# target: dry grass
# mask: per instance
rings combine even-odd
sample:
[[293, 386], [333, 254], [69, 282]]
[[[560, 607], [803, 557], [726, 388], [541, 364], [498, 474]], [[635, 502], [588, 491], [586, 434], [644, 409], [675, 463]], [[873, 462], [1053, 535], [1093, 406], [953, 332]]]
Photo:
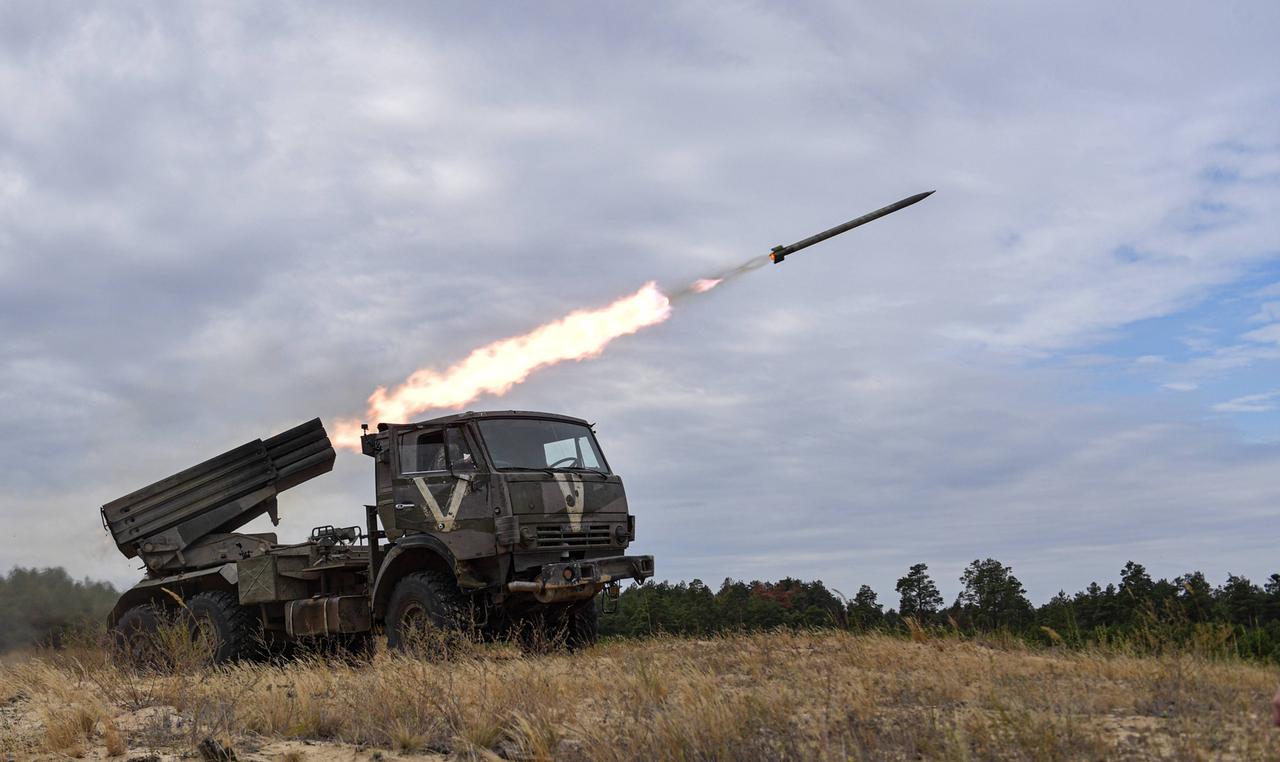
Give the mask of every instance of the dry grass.
[[839, 633], [776, 633], [701, 640], [667, 638], [606, 644], [577, 654], [525, 657], [509, 646], [483, 647], [441, 663], [380, 653], [370, 665], [315, 658], [282, 665], [241, 665], [219, 669], [183, 668], [143, 677], [117, 668], [91, 650], [33, 657], [0, 666], [0, 753], [22, 758], [136, 754], [187, 755], [206, 736], [234, 745], [241, 758], [342, 759], [442, 754], [473, 759], [870, 759], [1013, 760], [1040, 759], [1275, 759], [1280, 736], [1267, 725], [1276, 672], [1260, 665], [1188, 655], [1150, 657], [1029, 649], [1014, 642], [981, 643], [919, 635], [916, 640]]
[[107, 720], [104, 724], [102, 735], [105, 756], [110, 757], [116, 757], [123, 756], [127, 751], [127, 746], [122, 735], [113, 721]]

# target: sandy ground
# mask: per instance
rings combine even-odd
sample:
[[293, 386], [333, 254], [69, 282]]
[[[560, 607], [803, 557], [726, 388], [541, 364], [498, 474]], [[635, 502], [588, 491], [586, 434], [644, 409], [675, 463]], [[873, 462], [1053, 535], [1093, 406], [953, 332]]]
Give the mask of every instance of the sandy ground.
[[1270, 726], [1269, 703], [1280, 669], [1233, 659], [1180, 653], [1155, 655], [1032, 649], [1015, 642], [994, 643], [939, 636], [914, 641], [880, 635], [784, 632], [696, 640], [675, 638], [612, 642], [578, 653], [528, 657], [509, 647], [482, 647], [444, 661], [379, 653], [371, 664], [303, 660], [280, 665], [245, 665], [139, 678], [92, 653], [30, 656], [0, 664], [0, 759], [191, 760], [205, 737], [225, 742], [240, 760], [597, 759], [1149, 760], [1280, 760], [1280, 732]]

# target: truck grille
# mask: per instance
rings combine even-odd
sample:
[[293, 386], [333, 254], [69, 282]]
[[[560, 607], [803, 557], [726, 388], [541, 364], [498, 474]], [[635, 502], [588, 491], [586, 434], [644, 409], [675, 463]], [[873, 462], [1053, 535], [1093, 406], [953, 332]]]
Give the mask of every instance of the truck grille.
[[540, 548], [555, 547], [574, 547], [607, 546], [612, 544], [611, 527], [605, 524], [583, 525], [580, 530], [574, 531], [567, 526], [557, 525], [543, 525], [536, 528], [535, 546]]

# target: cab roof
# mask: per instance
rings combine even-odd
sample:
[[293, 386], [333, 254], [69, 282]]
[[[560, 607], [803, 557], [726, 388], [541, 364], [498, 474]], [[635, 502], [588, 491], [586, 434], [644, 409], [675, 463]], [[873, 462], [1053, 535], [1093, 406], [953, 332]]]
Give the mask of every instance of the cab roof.
[[393, 427], [415, 427], [429, 425], [442, 425], [494, 418], [526, 418], [555, 420], [569, 422], [591, 427], [590, 423], [583, 419], [561, 414], [533, 411], [511, 410], [499, 411], [469, 411], [411, 423], [397, 424], [380, 423], [376, 426], [378, 431], [384, 431]]

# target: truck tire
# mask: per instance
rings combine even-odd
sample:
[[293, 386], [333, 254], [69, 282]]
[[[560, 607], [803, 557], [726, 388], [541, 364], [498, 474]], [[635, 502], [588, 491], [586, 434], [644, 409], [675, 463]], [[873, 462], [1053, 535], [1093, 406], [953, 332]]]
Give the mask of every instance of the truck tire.
[[595, 644], [597, 639], [598, 617], [594, 600], [572, 607], [551, 607], [528, 614], [513, 624], [514, 640], [525, 653], [539, 655], [546, 654], [561, 650], [575, 651]]
[[563, 643], [565, 633], [558, 623], [559, 617], [544, 610], [535, 610], [525, 614], [513, 622], [510, 629], [511, 640], [527, 655], [544, 655], [558, 650]]
[[598, 612], [594, 598], [584, 605], [571, 611], [568, 616], [565, 644], [569, 651], [573, 651], [590, 647], [596, 644], [598, 637]]
[[160, 611], [154, 605], [147, 603], [134, 606], [126, 611], [117, 621], [113, 627], [114, 642], [119, 656], [127, 663], [135, 667], [153, 666], [157, 663], [158, 655], [156, 636], [160, 623]]
[[191, 618], [192, 635], [202, 634], [210, 638], [211, 661], [216, 664], [247, 658], [258, 654], [263, 644], [260, 631], [260, 622], [254, 611], [239, 604], [237, 596], [222, 590], [197, 594], [188, 600], [187, 609]]
[[468, 598], [461, 592], [453, 576], [443, 572], [429, 570], [411, 573], [399, 581], [393, 591], [387, 608], [386, 625], [389, 649], [404, 651], [424, 645], [431, 651], [446, 651], [463, 640], [470, 627]]

